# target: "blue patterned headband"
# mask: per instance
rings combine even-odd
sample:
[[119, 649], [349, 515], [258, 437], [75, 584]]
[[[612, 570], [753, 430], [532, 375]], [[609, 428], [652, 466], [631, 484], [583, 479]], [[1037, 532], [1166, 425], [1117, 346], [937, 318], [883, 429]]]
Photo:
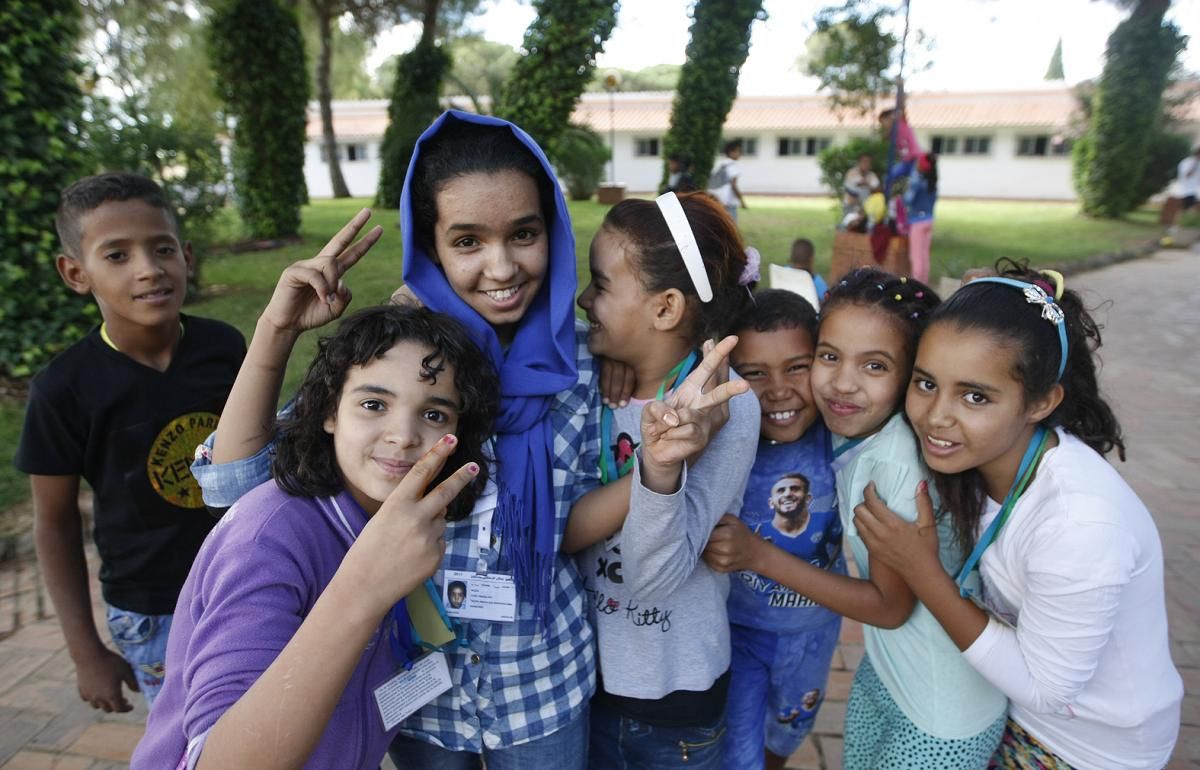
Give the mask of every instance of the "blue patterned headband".
[[1021, 290], [1027, 303], [1040, 306], [1042, 318], [1054, 324], [1057, 328], [1061, 349], [1061, 358], [1056, 381], [1061, 381], [1068, 359], [1068, 343], [1066, 331], [1065, 315], [1060, 305], [1046, 291], [1036, 284], [1003, 277], [989, 276], [973, 279], [971, 284], [986, 282], [997, 283], [1013, 287]]

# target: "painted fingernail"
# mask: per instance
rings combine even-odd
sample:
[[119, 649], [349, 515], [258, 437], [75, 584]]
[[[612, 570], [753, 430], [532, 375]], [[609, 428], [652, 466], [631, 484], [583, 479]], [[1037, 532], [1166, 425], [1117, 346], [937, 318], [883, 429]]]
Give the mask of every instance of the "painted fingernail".
[[443, 442], [449, 446], [453, 446], [457, 444], [457, 437], [451, 434], [449, 434], [443, 437]]
[[480, 469], [478, 464], [472, 462], [467, 465], [467, 469], [469, 473], [473, 475], [477, 475]]
[[923, 480], [919, 482], [918, 488], [918, 492], [925, 492], [928, 486], [927, 481]]

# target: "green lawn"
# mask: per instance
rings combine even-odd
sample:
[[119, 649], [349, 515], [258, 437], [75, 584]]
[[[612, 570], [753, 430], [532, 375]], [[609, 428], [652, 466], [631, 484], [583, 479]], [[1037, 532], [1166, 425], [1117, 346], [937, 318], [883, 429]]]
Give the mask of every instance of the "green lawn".
[[[1142, 244], [1157, 235], [1156, 211], [1145, 209], [1121, 221], [1094, 221], [1079, 216], [1073, 203], [940, 200], [933, 244], [933, 281], [942, 275], [958, 275], [968, 267], [991, 264], [1000, 256], [1027, 257], [1034, 263], [1066, 262]], [[367, 201], [318, 201], [304, 209], [301, 244], [266, 252], [201, 255], [205, 297], [186, 308], [189, 313], [226, 320], [249, 336], [281, 270], [293, 261], [311, 256]], [[786, 262], [793, 238], [806, 237], [815, 242], [818, 270], [828, 270], [836, 211], [830, 198], [749, 197], [750, 208], [741, 212], [740, 224], [748, 243], [757, 247], [767, 262]], [[373, 221], [384, 226], [385, 236], [347, 279], [355, 295], [355, 308], [385, 301], [400, 281], [401, 250], [397, 211], [377, 211]], [[23, 411], [21, 404], [0, 400], [0, 511], [27, 496], [27, 482], [10, 467]], [[588, 243], [603, 219], [606, 208], [593, 202], [571, 202], [570, 207], [577, 240], [576, 247], [581, 289], [586, 284]], [[315, 349], [315, 333], [304, 337], [289, 367], [283, 394], [291, 393]], [[232, 213], [220, 231], [235, 234], [238, 225]]]

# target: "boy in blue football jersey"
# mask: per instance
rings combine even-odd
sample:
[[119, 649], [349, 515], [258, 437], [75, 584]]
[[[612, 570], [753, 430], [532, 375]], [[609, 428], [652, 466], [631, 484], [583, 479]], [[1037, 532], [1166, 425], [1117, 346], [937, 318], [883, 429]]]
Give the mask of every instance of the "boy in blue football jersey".
[[837, 508], [830, 437], [816, 409], [809, 384], [816, 334], [816, 312], [804, 298], [781, 289], [757, 293], [756, 303], [734, 328], [740, 340], [730, 357], [733, 368], [750, 384], [761, 403], [760, 443], [739, 516], [726, 515], [710, 539], [704, 558], [715, 570], [740, 573], [732, 580], [729, 602], [732, 654], [725, 755], [725, 768], [781, 768], [811, 730], [824, 693], [833, 652], [837, 644], [842, 618], [798, 593], [750, 570], [762, 558], [798, 558], [843, 575], [846, 566], [841, 552], [842, 532]]

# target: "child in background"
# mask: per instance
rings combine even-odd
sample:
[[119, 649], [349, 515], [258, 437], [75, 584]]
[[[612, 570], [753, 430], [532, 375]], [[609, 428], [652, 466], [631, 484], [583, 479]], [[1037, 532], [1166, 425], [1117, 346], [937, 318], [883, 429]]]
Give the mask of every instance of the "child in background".
[[[794, 558], [840, 575], [847, 573], [841, 551], [842, 529], [838, 514], [830, 437], [814, 404], [809, 381], [816, 339], [817, 319], [814, 309], [802, 297], [783, 290], [766, 290], [755, 295], [755, 304], [733, 325], [740, 341], [731, 355], [732, 366], [754, 391], [761, 407], [760, 438], [740, 517], [726, 515], [712, 534], [704, 556], [711, 566], [723, 567], [722, 555], [733, 550], [778, 549], [778, 558]], [[728, 770], [781, 769], [811, 731], [825, 691], [832, 656], [838, 640], [842, 617], [790, 588], [751, 571], [742, 571], [733, 578], [728, 606], [731, 629], [732, 661], [724, 767]]]
[[812, 277], [819, 301], [823, 299], [828, 290], [828, 286], [824, 278], [814, 270], [815, 252], [813, 243], [808, 238], [796, 238], [792, 244], [789, 262], [789, 266], [794, 269], [803, 270], [809, 273]]
[[798, 295], [814, 310], [819, 309], [821, 299], [827, 289], [824, 279], [812, 272], [813, 262], [813, 244], [807, 239], [800, 238], [793, 242], [789, 266], [772, 263], [769, 267], [769, 276], [772, 289], [789, 291]]
[[[612, 208], [590, 247], [591, 282], [578, 300], [590, 323], [588, 345], [593, 354], [618, 361], [634, 369], [637, 383], [629, 406], [603, 411], [601, 478], [611, 484], [627, 474], [633, 482], [627, 510], [595, 511], [584, 500], [572, 513], [564, 549], [589, 548], [580, 556], [598, 638], [600, 685], [592, 704], [589, 768], [719, 768], [729, 682], [728, 578], [711, 570], [700, 558], [705, 543], [724, 511], [739, 510], [758, 432], [759, 410], [754, 398], [735, 398], [729, 404], [729, 420], [704, 449], [708, 437], [670, 442], [647, 430], [648, 420], [657, 417], [685, 391], [709, 378], [715, 361], [737, 340], [728, 337], [693, 373], [703, 341], [725, 334], [734, 318], [751, 303], [750, 288], [758, 277], [732, 220], [709, 196], [665, 194], [655, 202], [629, 199]], [[713, 405], [747, 389], [741, 382], [719, 386], [709, 395]], [[684, 470], [682, 459], [704, 452]]]
[[691, 162], [687, 154], [680, 152], [675, 152], [668, 157], [668, 177], [666, 182], [659, 190], [660, 194], [667, 192], [685, 193], [693, 192], [698, 189], [695, 181], [691, 173]]
[[[138, 768], [209, 767], [378, 768], [400, 723], [381, 714], [375, 700], [406, 662], [420, 657], [408, 635], [403, 599], [435, 571], [443, 556], [445, 519], [465, 517], [489, 476], [481, 448], [490, 435], [498, 398], [497, 376], [461, 326], [448, 317], [421, 308], [389, 306], [367, 309], [345, 320], [332, 338], [325, 338], [299, 389], [295, 408], [280, 424], [273, 478], [240, 499], [225, 515], [201, 550], [183, 591], [168, 652], [168, 679], [131, 766]], [[286, 724], [286, 739], [276, 732]]]
[[717, 160], [708, 182], [708, 193], [722, 204], [733, 221], [737, 224], [739, 208], [748, 208], [739, 186], [739, 180], [741, 176], [741, 167], [739, 161], [743, 153], [743, 139], [733, 139], [725, 143], [722, 148], [723, 156]]
[[[55, 262], [64, 282], [76, 293], [93, 295], [103, 323], [57, 357], [33, 379], [15, 466], [32, 477], [37, 555], [74, 664], [80, 698], [106, 713], [133, 709], [121, 690], [122, 681], [152, 704], [162, 684], [165, 651], [176, 600], [198, 549], [215, 522], [204, 506], [197, 483], [188, 470], [195, 444], [215, 428], [246, 349], [241, 334], [225, 323], [186, 316], [180, 312], [194, 265], [190, 242], [182, 242], [172, 208], [155, 182], [133, 173], [112, 173], [80, 179], [64, 191], [55, 222], [64, 251]], [[94, 535], [101, 562], [100, 579], [109, 629], [120, 656], [104, 645], [94, 624], [78, 499], [81, 478], [94, 489]]]
[[[1161, 768], [1168, 762], [1179, 731], [1182, 682], [1171, 661], [1164, 596], [1162, 546], [1150, 513], [1103, 455], [1115, 449], [1125, 459], [1120, 426], [1097, 388], [1095, 350], [1100, 344], [1099, 328], [1076, 293], [1063, 288], [1061, 275], [1009, 263], [998, 267], [999, 277], [976, 278], [933, 313], [919, 346], [906, 407], [941, 496], [953, 515], [953, 532], [933, 526], [933, 506], [927, 494], [918, 494], [919, 519], [910, 525], [873, 498], [854, 519], [873, 557], [892, 565], [936, 617], [973, 667], [1010, 698], [1008, 726], [992, 768]], [[940, 540], [973, 550], [965, 568], [957, 572], [936, 559]], [[983, 583], [981, 594], [968, 581], [976, 566]]]

